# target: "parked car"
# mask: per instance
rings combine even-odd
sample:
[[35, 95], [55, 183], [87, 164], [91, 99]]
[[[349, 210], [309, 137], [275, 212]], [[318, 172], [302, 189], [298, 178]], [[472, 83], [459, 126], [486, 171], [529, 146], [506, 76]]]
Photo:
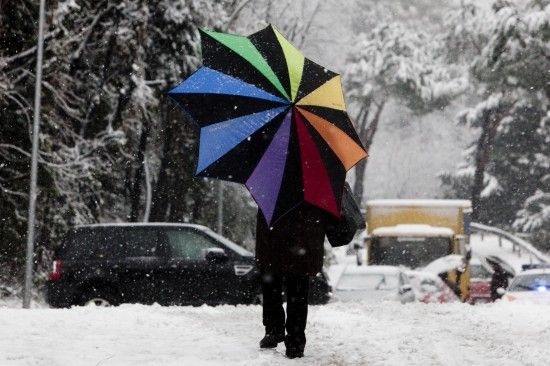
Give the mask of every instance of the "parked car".
[[[70, 231], [55, 254], [52, 271], [47, 282], [47, 302], [54, 307], [91, 304], [103, 306], [125, 303], [158, 303], [162, 305], [237, 304], [247, 304], [260, 302], [259, 274], [253, 254], [224, 237], [201, 225], [159, 223], [155, 224], [104, 224], [80, 226]], [[321, 275], [312, 279], [311, 290], [312, 303], [327, 303], [330, 291], [325, 276]]]
[[524, 302], [526, 301], [538, 303], [550, 304], [550, 269], [546, 268], [541, 269], [531, 269], [520, 273], [513, 279], [503, 297], [504, 300], [512, 302]]
[[469, 265], [470, 269], [470, 287], [469, 296], [470, 294], [469, 303], [471, 304], [486, 303], [491, 302], [491, 286], [492, 270], [490, 266], [483, 257], [475, 256], [470, 259]]
[[424, 303], [446, 303], [457, 302], [460, 300], [456, 295], [443, 281], [439, 276], [429, 272], [419, 271], [407, 271], [406, 273], [412, 285], [417, 300]]
[[389, 266], [367, 266], [348, 264], [338, 279], [334, 291], [334, 295], [337, 300], [346, 302], [351, 301], [374, 301], [391, 300], [406, 303], [415, 301], [415, 294], [407, 276], [399, 267]]

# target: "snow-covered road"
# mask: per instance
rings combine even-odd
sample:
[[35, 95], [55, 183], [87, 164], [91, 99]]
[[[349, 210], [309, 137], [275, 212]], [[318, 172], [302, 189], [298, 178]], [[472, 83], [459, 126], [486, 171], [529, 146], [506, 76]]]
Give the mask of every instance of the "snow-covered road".
[[289, 360], [284, 357], [284, 348], [282, 344], [275, 350], [259, 350], [257, 344], [263, 334], [260, 306], [174, 307], [127, 305], [115, 308], [75, 308], [66, 310], [40, 309], [29, 310], [0, 308], [0, 365], [45, 365], [49, 366], [112, 365], [339, 365], [550, 365], [550, 308], [542, 305], [500, 303], [473, 307], [461, 304], [439, 305], [385, 303], [381, 304], [354, 304], [332, 303], [325, 306], [311, 306], [308, 327], [308, 345], [303, 359]]

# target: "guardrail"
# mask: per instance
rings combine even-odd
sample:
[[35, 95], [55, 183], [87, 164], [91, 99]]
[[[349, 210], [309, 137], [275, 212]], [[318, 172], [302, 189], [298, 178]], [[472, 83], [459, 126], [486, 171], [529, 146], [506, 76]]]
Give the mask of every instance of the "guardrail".
[[550, 263], [550, 256], [543, 253], [537, 249], [530, 243], [525, 240], [520, 238], [501, 229], [494, 227], [478, 223], [473, 223], [473, 221], [470, 225], [471, 229], [480, 232], [485, 232], [493, 234], [506, 239], [512, 243], [514, 252], [517, 248], [529, 253], [543, 263]]

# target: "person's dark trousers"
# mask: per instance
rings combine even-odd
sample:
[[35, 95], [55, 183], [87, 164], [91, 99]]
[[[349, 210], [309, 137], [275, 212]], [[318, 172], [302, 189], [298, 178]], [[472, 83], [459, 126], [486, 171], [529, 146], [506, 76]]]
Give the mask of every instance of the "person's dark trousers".
[[[277, 274], [269, 274], [262, 274], [263, 309], [263, 323], [266, 329], [266, 334], [284, 334], [285, 327], [287, 335], [285, 341], [286, 348], [295, 349], [303, 351], [306, 342], [305, 329], [307, 320], [308, 306], [309, 279], [308, 275], [288, 274], [284, 276]], [[283, 307], [283, 300], [282, 296], [283, 284], [285, 285], [287, 298], [287, 316], [285, 325], [285, 313]]]
[[291, 350], [303, 352], [306, 342], [305, 332], [308, 310], [309, 277], [306, 275], [288, 275], [285, 277], [287, 300], [287, 316], [286, 327], [287, 335], [285, 341], [287, 352]]
[[263, 312], [263, 324], [265, 327], [266, 335], [285, 335], [285, 313], [283, 307], [282, 288], [283, 284], [283, 280], [282, 276], [277, 275], [270, 273], [263, 273], [262, 278]]

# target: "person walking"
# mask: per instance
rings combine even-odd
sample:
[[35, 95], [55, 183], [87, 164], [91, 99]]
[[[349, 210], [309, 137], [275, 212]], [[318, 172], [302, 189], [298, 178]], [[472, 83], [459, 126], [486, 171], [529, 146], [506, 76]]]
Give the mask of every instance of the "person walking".
[[[326, 229], [330, 218], [328, 213], [314, 206], [304, 202], [284, 216], [273, 226], [268, 225], [262, 213], [258, 211], [256, 234], [256, 258], [261, 274], [261, 285], [263, 296], [263, 324], [265, 328], [265, 336], [260, 342], [260, 348], [275, 348], [279, 343], [284, 341], [286, 348], [286, 357], [291, 358], [303, 357], [306, 340], [305, 332], [308, 310], [309, 277], [317, 274], [322, 270]], [[287, 301], [286, 320], [283, 305], [283, 286], [285, 289]]]
[[491, 300], [494, 302], [502, 297], [502, 293], [499, 293], [499, 289], [507, 289], [509, 280], [509, 275], [498, 262], [487, 259], [491, 266], [492, 266], [493, 272], [490, 285], [491, 295]]

